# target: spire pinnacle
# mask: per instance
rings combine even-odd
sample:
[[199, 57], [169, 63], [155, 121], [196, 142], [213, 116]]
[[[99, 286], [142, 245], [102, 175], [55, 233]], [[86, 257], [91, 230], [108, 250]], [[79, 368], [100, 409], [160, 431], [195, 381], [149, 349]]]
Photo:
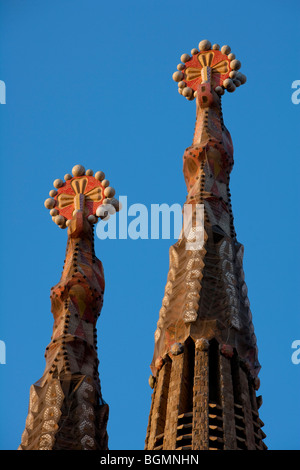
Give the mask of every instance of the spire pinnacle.
[[181, 57], [181, 63], [177, 65], [177, 70], [173, 75], [173, 80], [178, 83], [178, 92], [183, 96], [190, 101], [197, 97], [199, 85], [209, 83], [212, 91], [213, 90], [220, 96], [224, 94], [226, 90], [231, 93], [238, 87], [246, 82], [246, 76], [239, 71], [241, 67], [241, 63], [231, 51], [231, 49], [227, 44], [221, 47], [217, 44], [211, 45], [210, 41], [206, 40], [202, 40], [199, 44], [199, 49], [195, 48], [191, 50], [191, 55], [185, 53]]
[[53, 184], [55, 189], [51, 190], [45, 204], [54, 222], [61, 228], [68, 228], [68, 238], [63, 269], [59, 282], [51, 288], [51, 310], [54, 320], [52, 336], [45, 353], [46, 365], [42, 377], [31, 386], [28, 414], [19, 450], [108, 450], [107, 422], [109, 413], [109, 405], [103, 400], [98, 368], [99, 362], [97, 351], [97, 333], [96, 324], [102, 310], [105, 282], [103, 265], [95, 254], [93, 225], [100, 219], [106, 220], [112, 214], [119, 210], [119, 201], [114, 198], [115, 192], [102, 171], [94, 172], [76, 164], [72, 170], [72, 174], [66, 174], [64, 180], [56, 179]]
[[[179, 93], [189, 100], [196, 98], [196, 119], [193, 142], [185, 151], [183, 157], [183, 169], [187, 190], [185, 206], [190, 208], [189, 226], [196, 232], [202, 230], [203, 242], [195, 249], [190, 249], [189, 237], [182, 231], [182, 236], [169, 250], [169, 271], [154, 338], [154, 351], [151, 367], [152, 375], [149, 379], [149, 384], [153, 391], [145, 445], [145, 450], [265, 450], [264, 435], [258, 410], [262, 403], [261, 396], [255, 396], [260, 384], [258, 374], [260, 369], [257, 344], [243, 266], [244, 247], [236, 237], [229, 184], [233, 161], [233, 146], [231, 136], [224, 123], [220, 96], [227, 91], [232, 92], [247, 80], [240, 70], [241, 65], [228, 46], [213, 45], [207, 40], [202, 40], [198, 49], [192, 49], [191, 55], [183, 54], [173, 78], [178, 84]], [[199, 209], [203, 210], [203, 218], [199, 217]]]
[[95, 174], [91, 169], [86, 170], [82, 165], [75, 165], [72, 170], [72, 174], [66, 174], [63, 179], [56, 179], [53, 183], [54, 188], [49, 193], [50, 197], [45, 200], [44, 205], [50, 212], [52, 219], [59, 227], [63, 229], [69, 226], [74, 215], [78, 212], [82, 212], [85, 219], [91, 224], [97, 223], [99, 219], [107, 220], [111, 214], [120, 210], [119, 201], [114, 197], [115, 193], [114, 188], [110, 186], [110, 182], [106, 179], [103, 171], [97, 171]]

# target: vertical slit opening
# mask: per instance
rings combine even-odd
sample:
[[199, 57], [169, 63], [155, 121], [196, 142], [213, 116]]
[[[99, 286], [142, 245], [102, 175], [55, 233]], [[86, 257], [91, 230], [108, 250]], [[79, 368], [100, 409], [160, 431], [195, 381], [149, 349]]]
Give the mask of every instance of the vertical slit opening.
[[194, 374], [195, 348], [194, 341], [189, 337], [184, 344], [184, 355], [183, 374], [182, 381], [180, 402], [179, 411], [179, 415], [183, 413], [191, 412], [193, 409], [193, 396]]
[[232, 381], [234, 400], [235, 424], [236, 436], [237, 448], [243, 450], [247, 450], [246, 434], [245, 427], [244, 412], [242, 396], [242, 390], [240, 376], [240, 367], [239, 360], [236, 350], [231, 360], [231, 369]]
[[215, 403], [221, 405], [220, 381], [220, 367], [219, 350], [219, 346], [217, 341], [214, 339], [210, 341], [209, 352], [209, 403]]
[[256, 395], [254, 387], [250, 380], [248, 379], [249, 396], [250, 398], [251, 406], [252, 410], [257, 411]]
[[239, 363], [236, 351], [231, 359], [231, 367], [232, 383], [233, 387], [234, 403], [237, 404], [242, 405], [241, 392], [241, 386], [239, 372]]

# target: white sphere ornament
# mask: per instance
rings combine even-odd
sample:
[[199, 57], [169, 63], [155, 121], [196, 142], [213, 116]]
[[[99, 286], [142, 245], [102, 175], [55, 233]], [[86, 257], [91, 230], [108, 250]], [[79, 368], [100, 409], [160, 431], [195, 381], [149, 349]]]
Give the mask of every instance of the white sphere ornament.
[[74, 177], [78, 177], [84, 175], [85, 173], [85, 168], [81, 165], [75, 165], [72, 169], [72, 173]]
[[110, 198], [114, 196], [115, 194], [115, 189], [109, 186], [110, 187], [106, 187], [104, 191], [104, 193], [105, 197]]
[[45, 200], [44, 205], [47, 209], [51, 209], [54, 208], [55, 204], [56, 204], [54, 199], [50, 198], [49, 198]]
[[102, 205], [101, 205], [97, 207], [96, 212], [96, 216], [98, 217], [102, 217], [103, 213], [102, 209]]
[[235, 54], [231, 53], [229, 54], [228, 55], [228, 59], [230, 60], [234, 60], [236, 58]]
[[190, 98], [193, 94], [193, 90], [191, 88], [187, 87], [185, 87], [182, 92], [182, 95], [186, 97], [186, 98]]
[[236, 87], [239, 87], [241, 84], [241, 82], [237, 79], [233, 79], [233, 82]]
[[95, 224], [97, 222], [97, 218], [96, 216], [91, 214], [91, 215], [88, 216], [88, 220], [91, 224]]
[[110, 214], [115, 214], [116, 212], [116, 210], [114, 206], [110, 201], [109, 204], [105, 205], [105, 211], [106, 211]]
[[236, 78], [238, 72], [234, 70], [233, 70], [229, 73], [229, 77], [232, 79]]
[[227, 89], [228, 92], [231, 93], [235, 91], [236, 89], [236, 84], [235, 86], [234, 82], [232, 82], [232, 86], [231, 84]]
[[218, 86], [215, 88], [215, 92], [219, 95], [222, 96], [220, 95], [224, 95], [224, 88], [222, 86]]
[[109, 186], [109, 180], [105, 179], [103, 180], [102, 181], [102, 186], [106, 188], [107, 187]]
[[214, 44], [212, 47], [213, 50], [220, 50], [220, 48], [219, 44]]
[[88, 176], [93, 176], [93, 170], [89, 169], [87, 170], [86, 170], [85, 174]]
[[191, 101], [195, 99], [194, 92], [192, 89], [192, 94], [189, 96], [185, 98], [190, 101]]
[[181, 63], [177, 65], [177, 70], [180, 71], [184, 70], [185, 69], [185, 65]]
[[202, 51], [210, 50], [211, 49], [211, 45], [210, 41], [206, 40], [202, 40], [199, 44], [199, 50]]
[[117, 212], [121, 209], [121, 205], [117, 199], [116, 198], [112, 198], [110, 202], [113, 206]]
[[191, 60], [191, 58], [189, 54], [183, 54], [180, 59], [183, 63], [185, 63]]
[[103, 204], [96, 209], [96, 216], [102, 219], [103, 220], [108, 220], [109, 218], [109, 212], [110, 204], [105, 205]]
[[65, 224], [65, 218], [61, 215], [57, 215], [54, 220], [57, 225], [61, 226]]
[[177, 71], [173, 73], [172, 77], [175, 82], [179, 82], [184, 78], [184, 74], [181, 71]]
[[231, 87], [232, 87], [233, 83], [233, 81], [229, 78], [225, 79], [223, 82], [223, 86], [227, 89]]
[[241, 67], [241, 62], [239, 60], [235, 59], [231, 61], [230, 64], [230, 68], [233, 70], [239, 70]]
[[56, 209], [54, 208], [50, 210], [50, 215], [53, 217], [59, 214], [59, 211]]
[[199, 51], [197, 48], [193, 48], [191, 51], [192, 56], [193, 55], [196, 55]]
[[247, 77], [243, 74], [241, 72], [237, 72], [236, 79], [240, 81], [241, 85], [245, 84], [247, 80]]
[[186, 82], [185, 81], [181, 81], [178, 83], [178, 87], [181, 88], [187, 87], [186, 86]]
[[55, 197], [57, 194], [57, 190], [53, 189], [54, 190], [50, 190], [49, 195], [51, 197]]
[[226, 45], [224, 45], [223, 47], [222, 45], [221, 51], [222, 53], [227, 55], [230, 54], [231, 50], [230, 46]]
[[53, 186], [58, 189], [59, 188], [63, 186], [64, 184], [63, 180], [59, 179], [57, 179], [53, 182]]
[[65, 181], [72, 179], [73, 176], [70, 174], [66, 174], [64, 177]]
[[105, 176], [104, 172], [102, 171], [97, 171], [94, 176], [95, 176], [96, 179], [100, 181], [104, 180]]

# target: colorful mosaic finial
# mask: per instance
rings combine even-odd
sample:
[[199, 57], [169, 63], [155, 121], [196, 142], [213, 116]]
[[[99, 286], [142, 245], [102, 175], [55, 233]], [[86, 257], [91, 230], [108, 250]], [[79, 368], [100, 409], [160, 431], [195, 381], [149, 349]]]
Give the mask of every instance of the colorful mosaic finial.
[[116, 191], [109, 184], [109, 182], [102, 171], [97, 171], [94, 176], [92, 169], [87, 170], [81, 165], [75, 165], [72, 170], [72, 175], [66, 174], [64, 178], [65, 182], [60, 179], [56, 179], [53, 184], [55, 189], [51, 190], [49, 193], [50, 198], [46, 199], [44, 205], [49, 210], [53, 220], [59, 227], [64, 229], [69, 226], [73, 217], [77, 211], [82, 211], [86, 219], [92, 224], [98, 223], [99, 218], [107, 220], [111, 214], [120, 210], [119, 201], [114, 196]]
[[200, 85], [205, 87], [209, 86], [213, 90], [219, 95], [223, 95], [225, 91], [234, 92], [238, 87], [246, 82], [246, 76], [238, 71], [241, 67], [241, 62], [235, 58], [235, 54], [231, 53], [231, 49], [227, 44], [221, 47], [217, 44], [212, 45], [208, 40], [202, 40], [199, 44], [199, 49], [194, 48], [191, 52], [191, 57], [188, 53], [181, 56], [181, 63], [177, 66], [177, 70], [173, 75], [173, 80], [178, 82], [178, 89], [179, 93], [191, 101], [198, 95]]

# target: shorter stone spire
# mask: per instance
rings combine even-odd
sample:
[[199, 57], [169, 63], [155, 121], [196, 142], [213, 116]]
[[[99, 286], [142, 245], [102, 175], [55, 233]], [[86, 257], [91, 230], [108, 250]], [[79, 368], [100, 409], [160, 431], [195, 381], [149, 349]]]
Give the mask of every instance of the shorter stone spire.
[[119, 203], [114, 197], [115, 191], [110, 185], [103, 172], [98, 172], [93, 176], [92, 170], [85, 171], [83, 166], [75, 165], [71, 175], [65, 175], [65, 181], [56, 178], [54, 186], [45, 202], [45, 207], [50, 210], [53, 221], [61, 228], [68, 228], [68, 240], [62, 276], [58, 284], [51, 289], [51, 309], [54, 319], [53, 332], [50, 343], [46, 348], [46, 365], [44, 373], [40, 380], [31, 386], [28, 415], [19, 450], [108, 450], [108, 437], [106, 429], [109, 408], [102, 398], [98, 368], [96, 323], [102, 309], [105, 284], [102, 262], [95, 257], [93, 226], [99, 219], [107, 219], [109, 215], [119, 210]]

